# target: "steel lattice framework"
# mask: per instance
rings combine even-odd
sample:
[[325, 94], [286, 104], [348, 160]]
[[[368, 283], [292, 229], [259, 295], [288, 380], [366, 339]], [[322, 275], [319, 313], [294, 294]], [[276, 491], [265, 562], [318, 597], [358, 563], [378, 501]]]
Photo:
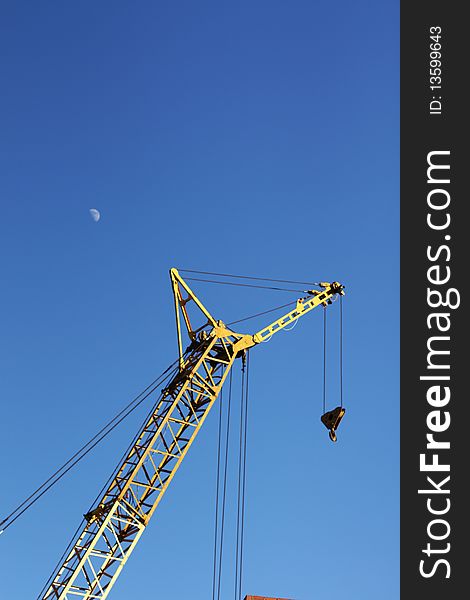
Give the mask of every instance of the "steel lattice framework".
[[[43, 600], [105, 599], [136, 545], [218, 396], [224, 382], [237, 357], [243, 356], [246, 350], [271, 336], [320, 304], [326, 307], [335, 294], [343, 294], [343, 287], [338, 283], [322, 284], [323, 290], [311, 290], [308, 297], [297, 301], [297, 307], [255, 335], [240, 334], [232, 331], [211, 316], [176, 270], [170, 270], [175, 302], [179, 352], [179, 371], [163, 390], [155, 408], [138, 435], [135, 442], [122, 462], [97, 507], [87, 514], [84, 526], [63, 562], [51, 578], [46, 591], [39, 597]], [[186, 306], [191, 300], [208, 320], [196, 330], [192, 328]], [[190, 346], [183, 353], [180, 317], [181, 312], [191, 341]]]

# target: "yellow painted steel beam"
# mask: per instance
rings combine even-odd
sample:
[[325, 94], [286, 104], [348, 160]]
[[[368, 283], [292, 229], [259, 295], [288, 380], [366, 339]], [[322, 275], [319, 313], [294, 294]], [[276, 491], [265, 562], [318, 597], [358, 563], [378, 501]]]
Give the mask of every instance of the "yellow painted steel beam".
[[292, 324], [300, 318], [315, 308], [320, 305], [326, 307], [336, 295], [344, 295], [344, 286], [337, 282], [329, 283], [324, 283], [320, 284], [324, 289], [320, 291], [316, 290], [309, 291], [310, 296], [303, 298], [297, 300], [296, 308], [269, 324], [253, 335], [245, 335], [235, 344], [234, 348], [236, 352], [245, 350], [269, 339], [277, 332]]

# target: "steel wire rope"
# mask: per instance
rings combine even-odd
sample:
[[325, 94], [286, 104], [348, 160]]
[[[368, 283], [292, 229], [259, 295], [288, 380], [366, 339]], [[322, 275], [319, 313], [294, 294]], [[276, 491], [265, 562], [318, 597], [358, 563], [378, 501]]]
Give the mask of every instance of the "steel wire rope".
[[179, 269], [179, 271], [193, 273], [197, 274], [212, 275], [223, 277], [244, 279], [253, 280], [264, 281], [268, 281], [280, 283], [288, 283], [306, 285], [320, 285], [320, 282], [310, 282], [270, 278], [239, 275], [222, 273], [201, 271], [197, 270], [185, 269]]
[[31, 494], [0, 522], [1, 534], [9, 527], [27, 510], [54, 485], [112, 431], [116, 427], [140, 405], [155, 389], [159, 385], [162, 378], [178, 361], [178, 360], [173, 363], [164, 371], [150, 384], [118, 413], [86, 443], [78, 450], [59, 468]]
[[343, 409], [343, 305], [342, 296], [340, 296], [340, 405]]
[[[145, 418], [142, 425], [119, 460], [118, 463], [113, 472], [103, 486], [91, 505], [90, 510], [101, 496], [118, 471], [122, 463], [128, 455], [141, 433], [143, 428], [156, 409], [160, 400], [160, 396], [158, 398]], [[155, 390], [157, 386], [160, 386], [169, 380], [180, 368], [175, 367], [162, 379], [159, 382], [147, 396]], [[176, 359], [169, 368], [173, 367], [180, 360]], [[187, 349], [183, 354], [183, 359], [188, 353]]]
[[231, 326], [235, 324], [255, 318], [259, 316], [261, 316], [287, 307], [297, 303], [297, 300], [295, 300], [279, 306], [278, 306], [274, 308], [257, 313], [250, 316], [246, 317], [227, 323], [228, 326]]
[[221, 443], [222, 426], [223, 394], [223, 387], [220, 393], [219, 411], [218, 430], [217, 459], [216, 480], [216, 490], [215, 513], [214, 540], [213, 569], [212, 595], [212, 599], [215, 600], [217, 569], [217, 552], [218, 530], [218, 516], [219, 498], [220, 476]]
[[[91, 505], [90, 510], [101, 496], [118, 471], [122, 463], [136, 442], [143, 428], [151, 416], [155, 411], [160, 400], [160, 396], [147, 415], [142, 425], [121, 457], [113, 472], [103, 486]], [[174, 368], [162, 379], [161, 378], [171, 368], [181, 360], [178, 358], [160, 375], [161, 381], [156, 385], [160, 386], [169, 380], [179, 369], [178, 367]], [[186, 358], [190, 351], [187, 348], [183, 353], [183, 358]]]
[[242, 461], [243, 437], [244, 398], [245, 386], [245, 364], [242, 362], [241, 379], [240, 415], [239, 434], [239, 446], [238, 469], [237, 496], [237, 510], [236, 533], [235, 569], [234, 596], [234, 600], [237, 600], [238, 596], [237, 592], [239, 584], [239, 548], [241, 499]]
[[245, 404], [244, 442], [243, 459], [243, 471], [242, 494], [241, 530], [240, 539], [240, 562], [239, 585], [239, 600], [241, 600], [242, 588], [243, 557], [244, 541], [244, 527], [245, 505], [246, 470], [247, 442], [248, 412], [248, 402], [249, 380], [250, 357], [250, 353], [248, 349], [247, 354], [246, 381]]
[[220, 600], [221, 579], [222, 573], [223, 544], [224, 534], [225, 514], [226, 496], [228, 461], [229, 445], [230, 423], [232, 388], [232, 376], [233, 372], [231, 368], [229, 379], [229, 393], [227, 411], [226, 437], [225, 444], [225, 457], [224, 468], [223, 487], [222, 502], [221, 525], [220, 543], [219, 552], [219, 564], [218, 579], [217, 600]]
[[326, 343], [327, 329], [326, 306], [324, 306], [323, 327], [323, 413], [327, 412], [326, 411]]
[[189, 281], [194, 281], [210, 283], [222, 285], [228, 285], [240, 287], [246, 287], [262, 289], [267, 289], [276, 291], [280, 291], [302, 293], [306, 293], [306, 290], [293, 289], [289, 288], [283, 288], [268, 286], [249, 284], [238, 283], [234, 282], [220, 281], [208, 279], [196, 278], [191, 277], [187, 277], [186, 280]]
[[[38, 596], [37, 600], [41, 600], [43, 595], [50, 585], [58, 569], [73, 546], [78, 535], [85, 521], [83, 518], [71, 538], [64, 552], [53, 570], [51, 575]], [[117, 472], [122, 462], [129, 453], [140, 434], [142, 428], [140, 428], [121, 458], [113, 472], [89, 507], [88, 512], [90, 512], [93, 507], [102, 495]], [[161, 385], [171, 377], [178, 368], [173, 368], [169, 373], [169, 370], [180, 360], [177, 359], [150, 384], [137, 398], [138, 398], [151, 387], [153, 388], [139, 403], [139, 404], [155, 391], [156, 387]], [[114, 426], [116, 426], [130, 414], [131, 410], [121, 421]], [[155, 404], [149, 414], [154, 412], [156, 406]], [[186, 350], [184, 356], [189, 352]], [[145, 422], [149, 419], [147, 415]], [[134, 410], [138, 405], [131, 409]], [[97, 445], [96, 443], [90, 450]], [[112, 431], [111, 429], [106, 435]]]
[[[75, 541], [85, 521], [85, 518], [83, 518], [74, 534], [71, 538], [69, 544], [56, 565], [49, 579], [41, 591], [37, 599], [37, 600], [41, 600], [43, 595], [50, 585], [58, 569], [69, 552], [75, 543]], [[140, 429], [119, 461], [117, 466], [92, 503], [91, 503], [87, 512], [90, 512], [109, 484], [114, 477], [122, 462], [129, 453], [136, 441], [140, 433]], [[160, 385], [170, 378], [173, 371], [158, 384]], [[155, 410], [154, 406], [151, 412]]]

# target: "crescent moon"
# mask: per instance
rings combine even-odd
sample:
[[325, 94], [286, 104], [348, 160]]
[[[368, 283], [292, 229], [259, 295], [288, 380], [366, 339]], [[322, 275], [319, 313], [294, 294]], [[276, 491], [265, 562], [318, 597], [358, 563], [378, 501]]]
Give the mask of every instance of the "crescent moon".
[[100, 213], [97, 209], [93, 208], [91, 209], [89, 209], [90, 214], [92, 218], [95, 222], [98, 222], [100, 218]]

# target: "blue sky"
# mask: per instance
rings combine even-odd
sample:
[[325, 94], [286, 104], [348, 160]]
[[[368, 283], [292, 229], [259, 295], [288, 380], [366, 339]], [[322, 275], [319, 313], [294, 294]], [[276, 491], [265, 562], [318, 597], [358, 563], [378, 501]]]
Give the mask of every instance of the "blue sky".
[[[176, 340], [168, 270], [171, 266], [287, 279], [338, 280], [346, 286], [344, 305], [344, 401], [347, 411], [334, 446], [319, 419], [322, 411], [322, 312], [314, 311], [295, 328], [252, 350], [243, 593], [311, 600], [333, 595], [350, 600], [396, 599], [399, 592], [399, 471], [398, 269], [399, 253], [399, 9], [398, 2], [339, 1], [333, 4], [315, 2], [80, 2], [3, 2], [0, 11], [0, 44], [2, 53], [0, 219], [1, 302], [0, 391], [2, 399], [0, 516], [9, 512], [176, 357]], [[114, 600], [137, 598], [207, 599], [211, 595], [217, 412], [209, 417], [110, 596]], [[72, 473], [0, 537], [3, 596], [17, 600], [36, 598], [79, 522], [150, 407], [130, 418]], [[295, 295], [197, 284], [193, 285], [217, 318], [228, 321], [295, 299]], [[331, 306], [327, 407], [338, 405], [337, 305]], [[223, 598], [233, 597], [233, 513], [228, 524]], [[94, 206], [102, 212], [97, 224], [88, 212]], [[229, 508], [236, 485], [231, 479]], [[249, 321], [243, 331], [255, 331]]]

